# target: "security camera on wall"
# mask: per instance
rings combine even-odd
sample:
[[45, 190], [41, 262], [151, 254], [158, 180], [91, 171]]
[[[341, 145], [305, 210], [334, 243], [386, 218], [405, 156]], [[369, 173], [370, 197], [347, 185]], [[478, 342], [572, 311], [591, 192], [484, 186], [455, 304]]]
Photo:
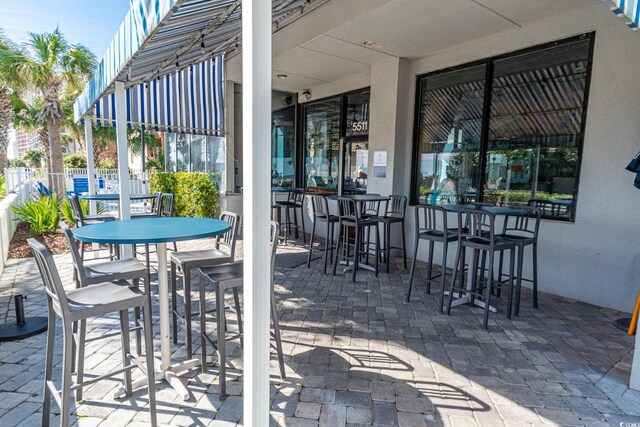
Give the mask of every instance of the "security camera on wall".
[[282, 100], [282, 104], [285, 106], [289, 106], [293, 103], [293, 99], [292, 95], [288, 95]]
[[306, 101], [310, 100], [312, 95], [310, 90], [307, 89], [302, 91], [301, 95]]

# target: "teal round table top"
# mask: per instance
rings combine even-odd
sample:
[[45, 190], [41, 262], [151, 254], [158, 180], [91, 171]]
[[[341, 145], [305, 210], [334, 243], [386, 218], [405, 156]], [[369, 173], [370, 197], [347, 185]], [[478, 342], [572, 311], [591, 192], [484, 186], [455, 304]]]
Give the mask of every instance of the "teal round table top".
[[[84, 200], [101, 201], [118, 201], [121, 194], [117, 193], [93, 194], [89, 194], [85, 193], [80, 195], [79, 198]], [[134, 200], [151, 199], [157, 196], [153, 194], [132, 194], [129, 199]]]
[[148, 244], [173, 242], [198, 239], [220, 235], [232, 228], [230, 223], [218, 219], [173, 217], [154, 217], [131, 220], [112, 221], [89, 225], [75, 229], [73, 233], [76, 239], [84, 242], [97, 243], [124, 244]]

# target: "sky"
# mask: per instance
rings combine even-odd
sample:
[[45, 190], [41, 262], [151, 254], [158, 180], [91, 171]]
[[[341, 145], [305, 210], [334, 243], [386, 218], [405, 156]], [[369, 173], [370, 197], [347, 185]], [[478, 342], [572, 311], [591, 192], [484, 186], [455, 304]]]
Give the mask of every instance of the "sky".
[[124, 17], [129, 9], [129, 0], [0, 0], [0, 27], [5, 36], [17, 43], [23, 42], [27, 37], [29, 32], [51, 32], [57, 25], [71, 44], [81, 43], [88, 47], [97, 57], [101, 59]]

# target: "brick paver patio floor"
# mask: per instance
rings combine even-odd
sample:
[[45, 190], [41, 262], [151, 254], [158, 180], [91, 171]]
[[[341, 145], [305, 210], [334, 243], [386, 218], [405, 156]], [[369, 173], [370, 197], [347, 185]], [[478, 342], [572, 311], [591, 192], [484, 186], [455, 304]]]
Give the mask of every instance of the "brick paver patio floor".
[[[438, 312], [438, 287], [434, 285], [431, 295], [426, 295], [423, 281], [419, 280], [410, 305], [404, 302], [409, 275], [397, 258], [393, 262], [391, 274], [359, 272], [355, 285], [341, 271], [337, 276], [323, 275], [321, 259], [314, 260], [311, 267], [277, 268], [275, 281], [284, 345], [287, 379], [280, 380], [274, 352], [272, 356], [271, 425], [336, 427], [344, 425], [414, 426], [433, 425], [473, 426], [582, 425], [592, 426], [640, 423], [640, 393], [627, 388], [634, 339], [611, 326], [622, 313], [542, 293], [538, 310], [531, 307], [531, 293], [524, 292], [520, 316], [508, 321], [504, 316], [504, 303], [498, 303], [499, 313], [491, 315], [488, 332], [482, 328], [482, 309], [465, 306], [454, 308], [450, 317]], [[205, 375], [195, 371], [183, 376], [193, 394], [189, 401], [184, 401], [164, 382], [157, 384], [159, 422], [166, 425], [229, 426], [242, 422], [242, 363], [239, 342], [230, 342], [229, 398], [219, 401], [215, 364], [209, 367]], [[39, 426], [43, 385], [45, 334], [24, 340], [0, 344], [0, 426]], [[119, 388], [118, 377], [87, 387], [84, 401], [74, 404], [72, 422], [80, 426], [144, 425], [148, 421], [146, 389], [141, 389], [129, 399], [113, 400], [113, 393]], [[32, 259], [10, 261], [0, 279], [0, 292], [17, 287], [29, 296], [26, 305], [27, 316], [46, 315], [46, 303], [39, 274]], [[91, 342], [87, 348], [86, 375], [105, 373], [121, 364], [119, 337]], [[89, 337], [115, 330], [117, 318], [101, 318], [89, 323]], [[69, 255], [55, 257], [64, 282], [70, 284], [71, 266]], [[13, 308], [9, 309], [9, 297], [0, 299], [0, 322], [13, 322]], [[56, 376], [60, 377], [61, 344], [56, 350]], [[301, 245], [288, 245], [281, 252], [302, 251]], [[175, 348], [174, 361], [184, 357], [182, 345]], [[424, 274], [425, 264], [418, 264], [418, 274]]]

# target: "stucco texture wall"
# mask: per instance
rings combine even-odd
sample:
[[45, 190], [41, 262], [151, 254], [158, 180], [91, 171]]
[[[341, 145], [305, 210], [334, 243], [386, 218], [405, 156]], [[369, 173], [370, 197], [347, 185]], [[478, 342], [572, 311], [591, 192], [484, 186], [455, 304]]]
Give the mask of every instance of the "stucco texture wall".
[[[421, 74], [592, 31], [596, 32], [589, 99], [575, 223], [542, 221], [539, 239], [539, 290], [629, 312], [632, 310], [640, 285], [640, 191], [633, 187], [633, 175], [623, 169], [640, 148], [640, 36], [631, 31], [605, 7], [599, 5], [581, 12], [545, 21], [514, 31], [507, 32], [426, 58], [411, 62], [411, 93], [415, 93], [415, 77]], [[409, 114], [406, 124], [404, 145], [409, 148], [412, 143], [413, 114]], [[399, 176], [407, 195], [410, 187], [409, 173]], [[405, 150], [406, 165], [411, 165], [411, 150]], [[414, 111], [413, 99], [409, 99], [408, 111]], [[408, 218], [413, 218], [413, 212], [409, 212]]]

